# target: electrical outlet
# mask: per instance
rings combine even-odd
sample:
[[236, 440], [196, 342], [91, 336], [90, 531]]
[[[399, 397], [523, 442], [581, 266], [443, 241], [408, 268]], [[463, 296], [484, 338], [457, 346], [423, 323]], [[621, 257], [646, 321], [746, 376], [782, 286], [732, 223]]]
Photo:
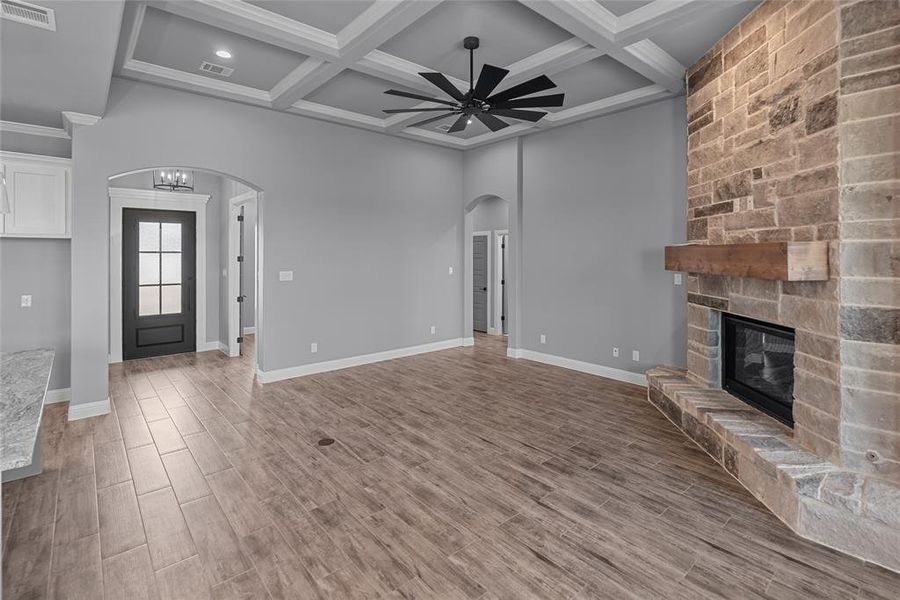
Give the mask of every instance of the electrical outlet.
[[540, 337], [540, 343], [542, 344], [546, 344], [546, 336], [545, 334], [541, 334]]
[[638, 361], [640, 360], [639, 351], [637, 350], [633, 350], [632, 355], [632, 360], [634, 361]]
[[679, 286], [683, 285], [683, 277], [681, 273], [675, 273], [674, 276], [674, 285]]
[[293, 271], [279, 271], [279, 281], [292, 281], [293, 279]]
[[310, 352], [313, 353], [317, 353], [318, 349], [317, 343], [315, 342], [314, 342], [310, 344]]
[[21, 298], [21, 307], [31, 307], [32, 305], [32, 296], [30, 295], [22, 295]]
[[618, 347], [613, 347], [612, 352], [613, 357], [619, 357], [620, 352]]
[[449, 267], [448, 268], [448, 273], [449, 275], [453, 275], [453, 267], [451, 266]]
[[432, 325], [430, 327], [430, 333], [431, 335], [435, 335], [436, 331], [436, 326]]

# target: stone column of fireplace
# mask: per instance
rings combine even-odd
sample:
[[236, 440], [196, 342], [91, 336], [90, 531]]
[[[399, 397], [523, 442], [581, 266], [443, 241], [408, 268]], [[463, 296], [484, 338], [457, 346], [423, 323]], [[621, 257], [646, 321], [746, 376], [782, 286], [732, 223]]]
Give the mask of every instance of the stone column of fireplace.
[[900, 397], [898, 311], [900, 304], [897, 186], [900, 97], [898, 59], [900, 8], [895, 0], [788, 2], [767, 0], [741, 22], [688, 72], [689, 154], [689, 242], [722, 244], [784, 240], [829, 240], [831, 277], [827, 282], [784, 282], [702, 275], [688, 277], [688, 373], [694, 381], [719, 385], [718, 310], [796, 328], [794, 437], [802, 446], [834, 463], [900, 480]]
[[[799, 535], [900, 571], [900, 199], [900, 0], [765, 0], [688, 71], [688, 240], [692, 243], [724, 244], [775, 241], [828, 241], [830, 278], [820, 282], [790, 282], [689, 274], [687, 370], [660, 368], [648, 372], [648, 399]], [[726, 311], [795, 329], [793, 432], [720, 389], [720, 314]]]

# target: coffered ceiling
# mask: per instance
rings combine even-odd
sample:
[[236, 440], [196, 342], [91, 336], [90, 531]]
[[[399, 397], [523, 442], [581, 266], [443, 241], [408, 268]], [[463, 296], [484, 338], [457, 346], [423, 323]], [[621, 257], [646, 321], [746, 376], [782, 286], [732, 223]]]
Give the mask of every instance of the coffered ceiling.
[[[374, 0], [163, 0], [127, 3], [115, 71], [119, 76], [161, 84], [279, 110], [457, 148], [466, 148], [611, 112], [683, 93], [684, 71], [757, 4], [758, 0]], [[478, 122], [457, 134], [444, 133], [450, 118], [420, 127], [410, 126], [426, 117], [421, 114], [384, 115], [383, 109], [433, 105], [382, 94], [390, 88], [443, 97], [442, 93], [416, 74], [422, 71], [440, 71], [462, 90], [468, 89], [468, 54], [461, 41], [470, 34], [482, 38], [475, 59], [476, 74], [485, 62], [510, 69], [499, 90], [546, 73], [566, 95], [565, 103], [535, 124], [510, 120], [511, 126], [493, 133]], [[204, 61], [234, 70], [228, 75], [216, 75], [199, 69]], [[230, 58], [217, 57], [217, 50], [228, 50]]]

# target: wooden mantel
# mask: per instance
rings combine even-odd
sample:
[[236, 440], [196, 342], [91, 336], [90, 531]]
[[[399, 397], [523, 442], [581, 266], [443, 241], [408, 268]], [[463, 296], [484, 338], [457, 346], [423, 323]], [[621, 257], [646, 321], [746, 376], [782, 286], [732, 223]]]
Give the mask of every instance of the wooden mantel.
[[693, 273], [723, 275], [785, 281], [819, 281], [828, 279], [828, 242], [824, 241], [809, 242], [771, 242], [721, 245], [686, 244], [665, 247], [665, 270]]

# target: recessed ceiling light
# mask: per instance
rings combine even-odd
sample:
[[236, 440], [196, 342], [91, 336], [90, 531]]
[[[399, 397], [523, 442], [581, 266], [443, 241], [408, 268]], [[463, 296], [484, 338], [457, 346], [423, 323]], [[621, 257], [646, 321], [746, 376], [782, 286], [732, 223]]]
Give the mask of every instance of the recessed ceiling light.
[[232, 56], [231, 52], [226, 49], [220, 49], [215, 52], [215, 53], [219, 58], [228, 59], [232, 58]]

